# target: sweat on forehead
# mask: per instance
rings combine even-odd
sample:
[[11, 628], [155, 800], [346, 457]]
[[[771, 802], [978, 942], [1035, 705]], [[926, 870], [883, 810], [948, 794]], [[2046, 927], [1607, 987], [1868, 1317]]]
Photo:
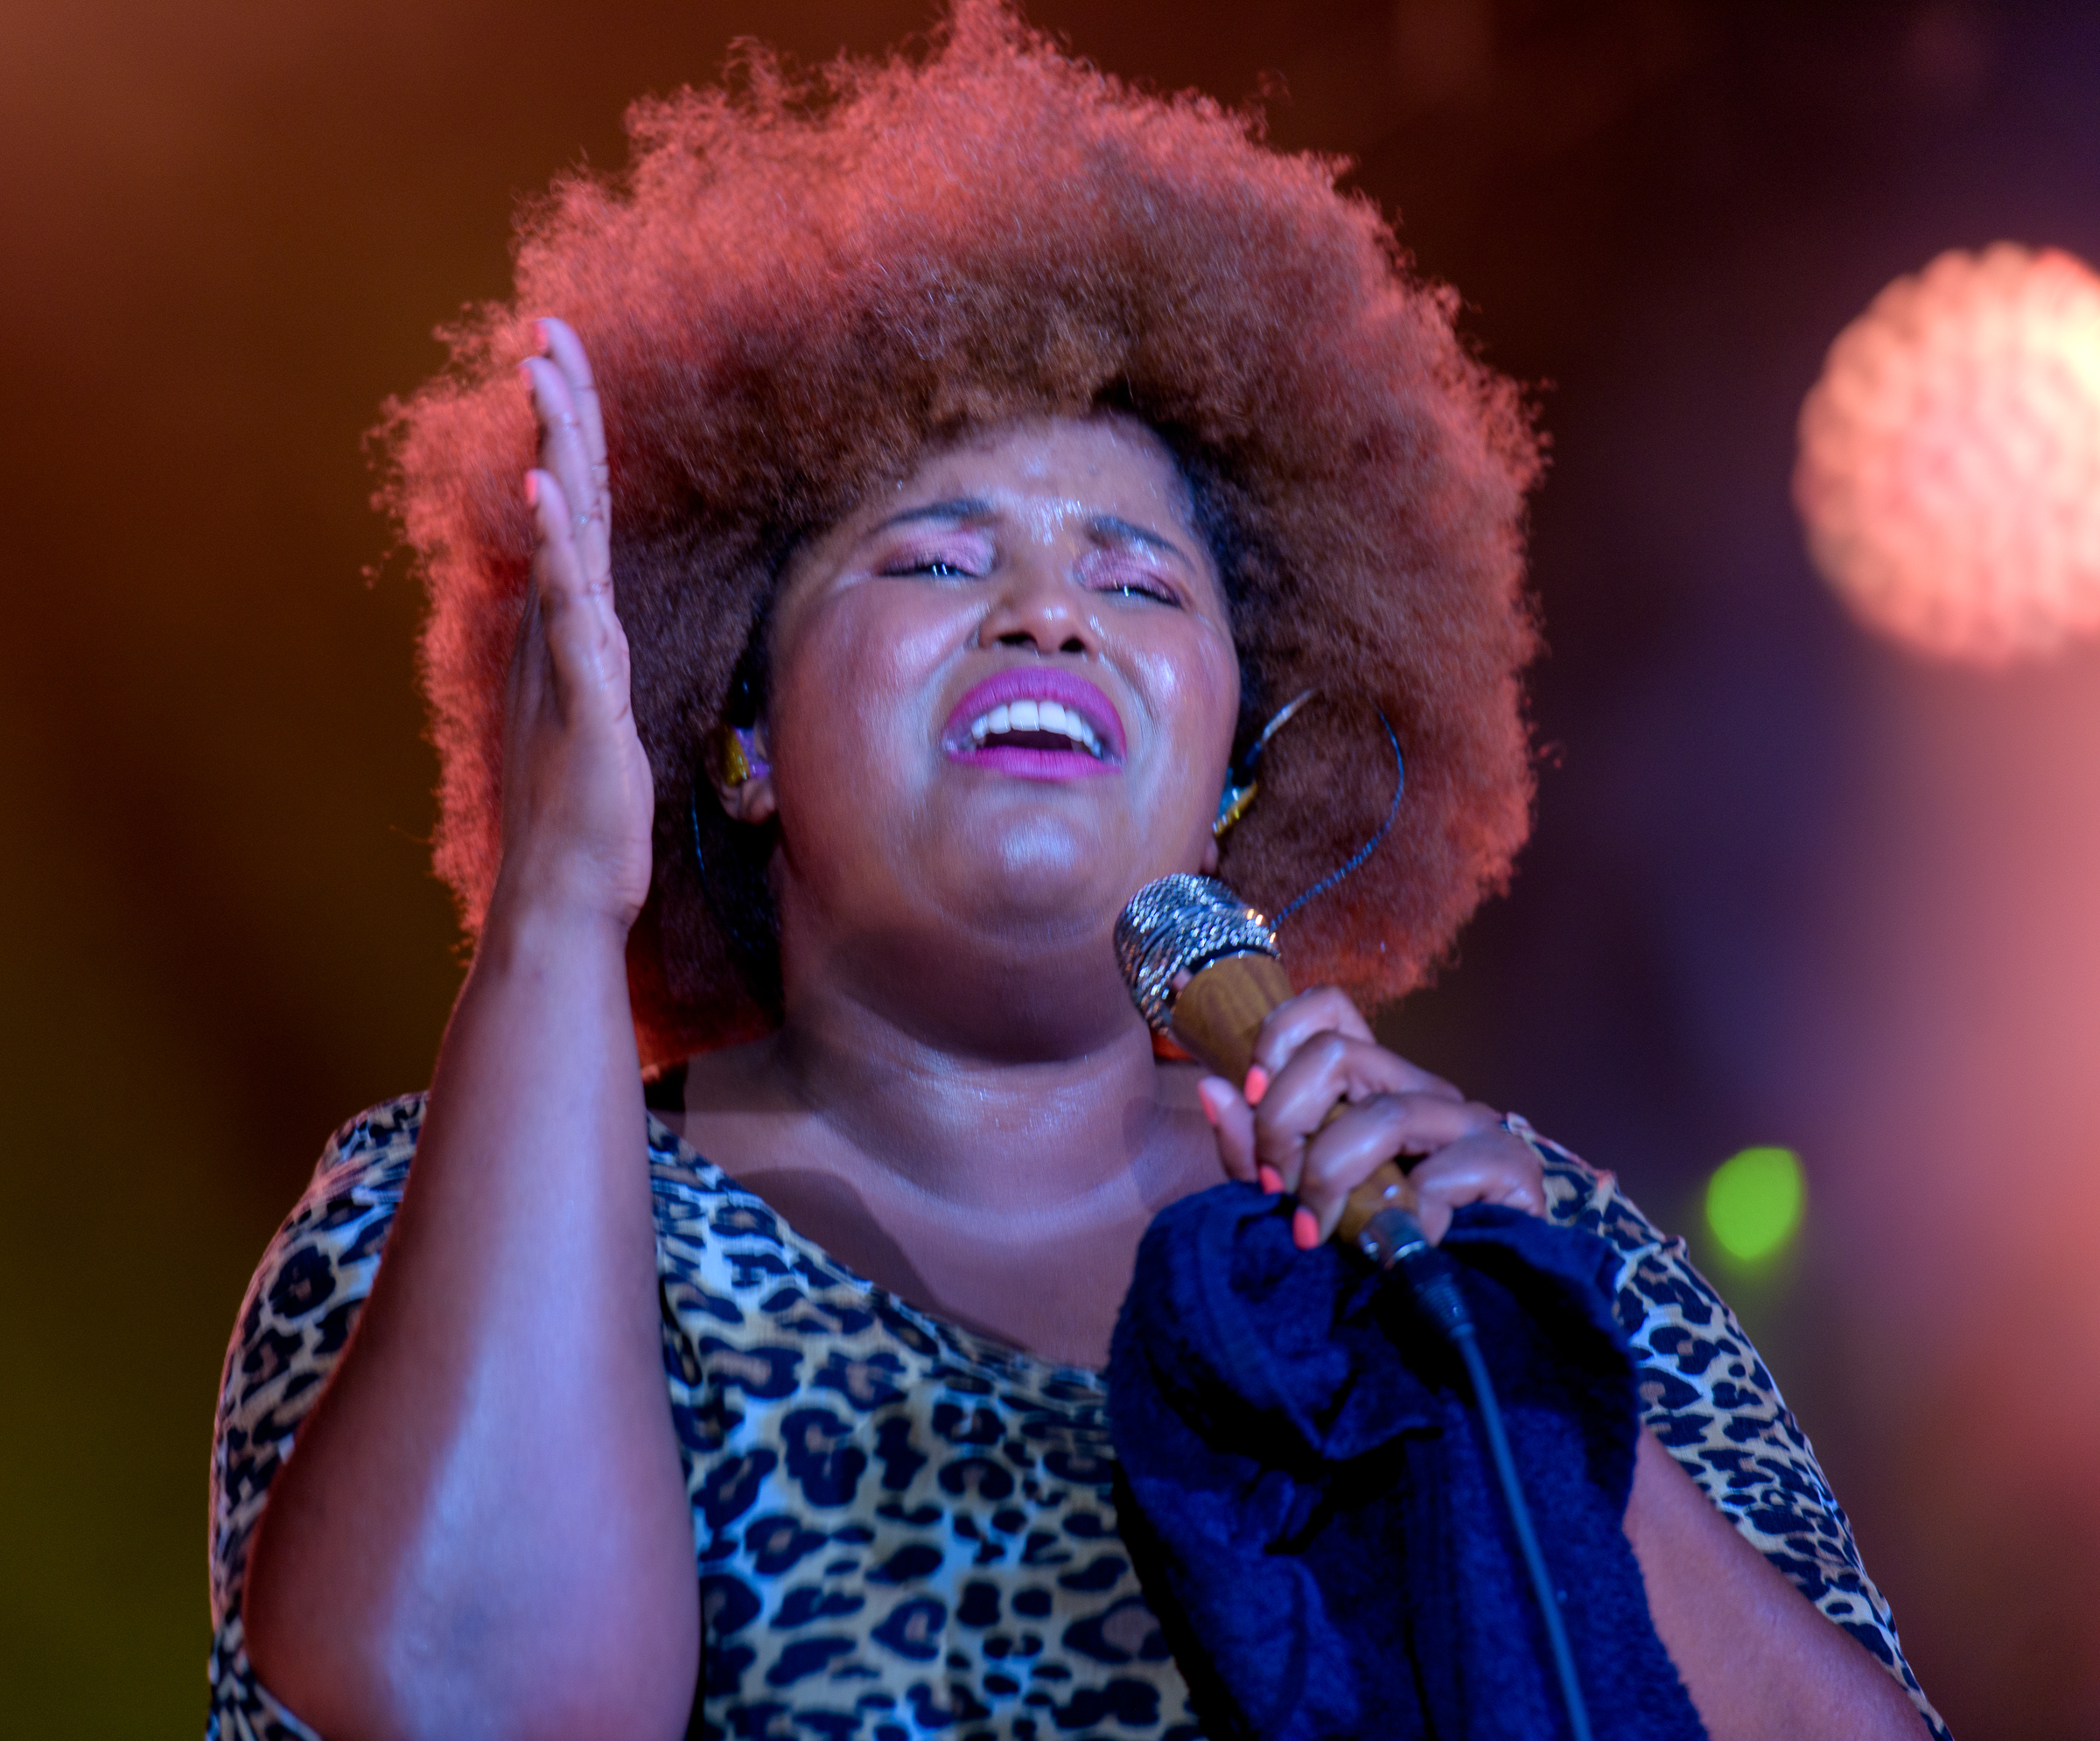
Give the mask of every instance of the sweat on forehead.
[[1306, 909], [1283, 938], [1294, 971], [1379, 1002], [1421, 981], [1485, 891], [1501, 884], [1530, 824], [1530, 766], [1519, 676], [1536, 644], [1522, 586], [1522, 521], [1538, 449], [1516, 389], [1483, 367], [1454, 335], [1455, 295], [1414, 278], [1380, 213], [1334, 188], [1333, 163], [1268, 150], [1253, 121], [1201, 98], [1141, 93], [1060, 53], [988, 0], [964, 0], [923, 58], [839, 64], [800, 80], [747, 47], [725, 87], [642, 101], [629, 113], [632, 163], [620, 178], [570, 175], [522, 216], [514, 301], [480, 310], [451, 332], [453, 367], [388, 415], [388, 498], [430, 590], [422, 664], [442, 771], [435, 858], [473, 931], [498, 868], [503, 678], [529, 564], [529, 528], [519, 486], [534, 435], [512, 372], [542, 312], [567, 318], [591, 354], [606, 411], [619, 608], [634, 651], [635, 710], [658, 790], [654, 888], [629, 957], [645, 1052], [661, 1058], [761, 1031], [769, 1018], [747, 971], [766, 952], [762, 922], [710, 901], [694, 840], [711, 828], [702, 749], [790, 553], [958, 439], [1031, 418], [1120, 414], [1146, 426], [1186, 479], [1192, 518], [1219, 565], [1250, 705], [1313, 685], [1358, 703], [1308, 712], [1268, 752], [1261, 801], [1228, 839], [1222, 873], [1253, 901], [1275, 907], [1348, 855], [1383, 815], [1391, 766], [1369, 705], [1383, 708], [1407, 750], [1410, 787], [1395, 834], [1358, 875]]
[[[1001, 517], [1015, 522], [1034, 535], [1048, 537], [1059, 526], [1084, 525], [1187, 561], [1196, 550], [1214, 561], [1198, 527], [1190, 482], [1163, 443], [1144, 425], [1124, 415], [1098, 413], [1084, 420], [1033, 419], [975, 434], [928, 456], [908, 477], [901, 478], [848, 518], [847, 529], [855, 534], [908, 523], [976, 522]], [[997, 469], [998, 483], [988, 483], [988, 464], [997, 458], [1010, 462]], [[1143, 518], [1125, 517], [1119, 506]]]

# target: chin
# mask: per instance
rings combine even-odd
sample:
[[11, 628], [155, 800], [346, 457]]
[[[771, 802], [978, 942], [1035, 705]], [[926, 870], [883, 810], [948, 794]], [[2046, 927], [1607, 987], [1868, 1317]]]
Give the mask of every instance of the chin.
[[1063, 922], [1089, 930], [1101, 924], [1111, 925], [1135, 884], [1127, 843], [1110, 843], [1046, 817], [1028, 826], [1004, 828], [978, 851], [962, 857], [967, 867], [958, 886], [949, 890], [951, 911], [971, 912], [989, 924], [1018, 923], [1032, 926]]

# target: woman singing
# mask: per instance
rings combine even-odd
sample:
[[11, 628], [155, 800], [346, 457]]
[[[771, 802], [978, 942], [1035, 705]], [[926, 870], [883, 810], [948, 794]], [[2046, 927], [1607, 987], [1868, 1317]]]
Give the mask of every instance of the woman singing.
[[[1132, 93], [972, 0], [924, 61], [835, 68], [803, 89], [754, 53], [737, 88], [640, 106], [624, 179], [570, 178], [526, 221], [514, 301], [466, 324], [451, 370], [395, 413], [393, 501], [431, 590], [423, 663], [444, 770], [438, 854], [476, 946], [430, 1087], [346, 1125], [258, 1270], [228, 1356], [214, 1469], [214, 1736], [1186, 1738], [1203, 1731], [1118, 1537], [1101, 1372], [1141, 1235], [1162, 1206], [1232, 1178], [1278, 1194], [1302, 1247], [1332, 1233], [1348, 1189], [1396, 1157], [1432, 1236], [1467, 1202], [1512, 1204], [1607, 1242], [1645, 1410], [1626, 1525], [1656, 1631], [1714, 1737], [1859, 1737], [1939, 1732], [1810, 1449], [1733, 1318], [1604, 1175], [1377, 1045], [1361, 1011], [1418, 985], [1522, 843], [1531, 791], [1518, 675], [1533, 650], [1519, 532], [1537, 445], [1515, 395], [1453, 338], [1454, 298], [1409, 276], [1385, 222], [1318, 160], [1274, 154], [1214, 105]], [[1242, 1082], [1158, 1055], [1120, 976], [1110, 932], [1134, 891], [1170, 871], [1211, 871], [1272, 912], [1350, 857], [1386, 812], [1394, 773], [1380, 712], [1405, 750], [1405, 800], [1379, 850], [1284, 924], [1284, 956], [1306, 991], [1273, 1013]], [[1227, 827], [1220, 794], [1264, 727], [1305, 689], [1320, 696], [1273, 735], [1251, 805]]]

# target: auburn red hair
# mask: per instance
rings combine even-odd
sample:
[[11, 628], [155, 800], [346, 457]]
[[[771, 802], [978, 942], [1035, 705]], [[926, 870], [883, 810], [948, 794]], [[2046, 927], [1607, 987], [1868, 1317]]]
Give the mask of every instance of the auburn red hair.
[[435, 862], [475, 932], [496, 878], [505, 671], [526, 591], [531, 539], [521, 486], [536, 440], [514, 365], [535, 347], [534, 316], [569, 320], [591, 355], [605, 409], [614, 514], [613, 582], [634, 654], [635, 715], [657, 783], [654, 887], [629, 955], [644, 1058], [663, 1059], [757, 1031], [769, 1019], [696, 866], [694, 798], [715, 819], [702, 755], [790, 551], [934, 447], [1015, 418], [1118, 408], [1144, 419], [1184, 464], [1224, 572], [1253, 711], [1314, 685], [1344, 703], [1310, 710], [1271, 743], [1256, 804], [1224, 842], [1222, 876], [1271, 912], [1350, 856], [1386, 813], [1393, 767], [1372, 703], [1389, 717], [1407, 754], [1407, 790], [1393, 834], [1364, 866], [1284, 926], [1286, 959], [1301, 982], [1331, 979], [1372, 1004], [1419, 983], [1486, 891], [1501, 885], [1528, 830], [1532, 781], [1519, 677], [1536, 643], [1522, 584], [1522, 519], [1540, 451], [1517, 392], [1461, 346], [1452, 291], [1418, 281], [1374, 205], [1336, 190], [1336, 162], [1266, 149], [1256, 119], [1199, 97], [1146, 94], [1063, 55], [990, 0], [962, 0], [924, 56], [836, 65], [798, 82], [762, 49], [742, 49], [727, 87], [638, 102], [628, 116], [633, 162], [619, 178], [567, 176], [522, 220], [514, 302], [480, 309], [451, 333], [452, 367], [388, 413], [389, 505], [419, 559], [430, 601], [421, 658], [442, 770]]

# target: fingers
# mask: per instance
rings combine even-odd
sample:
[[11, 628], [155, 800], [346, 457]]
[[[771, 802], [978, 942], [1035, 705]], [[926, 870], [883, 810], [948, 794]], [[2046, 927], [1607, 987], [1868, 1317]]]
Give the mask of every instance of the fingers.
[[[1302, 1144], [1302, 1164], [1284, 1180], [1312, 1217], [1320, 1241], [1332, 1236], [1350, 1192], [1388, 1161], [1411, 1155], [1437, 1155], [1498, 1127], [1492, 1108], [1425, 1094], [1380, 1094], [1349, 1107]], [[1440, 1237], [1455, 1201], [1479, 1200], [1439, 1191], [1434, 1197], [1422, 1187], [1418, 1166], [1408, 1183], [1419, 1201], [1413, 1205], [1432, 1238]], [[1513, 1181], [1496, 1172], [1492, 1188], [1507, 1189]]]
[[543, 352], [520, 365], [539, 431], [538, 461], [523, 479], [532, 531], [531, 585], [514, 653], [503, 764], [504, 852], [499, 879], [511, 898], [629, 927], [646, 900], [653, 872], [654, 777], [638, 733], [632, 703], [630, 648], [617, 612], [612, 578], [603, 423], [588, 363], [573, 332], [550, 319], [537, 327]]
[[1250, 1102], [1257, 1105], [1264, 1099], [1267, 1087], [1306, 1044], [1320, 1033], [1336, 1033], [1367, 1042], [1372, 1040], [1371, 1030], [1352, 1002], [1334, 987], [1321, 987], [1300, 993], [1270, 1010], [1257, 1035], [1244, 1089]]
[[609, 577], [590, 578], [578, 549], [568, 497], [560, 481], [544, 469], [528, 472], [526, 486], [535, 524], [534, 593], [521, 637], [520, 702], [528, 707], [539, 685], [528, 643], [543, 637], [556, 701], [565, 716], [620, 717], [630, 710], [628, 648], [613, 606]]
[[1466, 1134], [1498, 1115], [1488, 1108], [1472, 1107], [1421, 1070], [1372, 1041], [1328, 1031], [1315, 1034], [1295, 1052], [1258, 1100], [1256, 1122], [1258, 1160], [1277, 1169], [1288, 1188], [1295, 1186], [1307, 1143], [1334, 1114], [1338, 1102], [1361, 1102], [1382, 1094], [1420, 1101], [1424, 1146], [1407, 1151], [1420, 1154]]
[[547, 359], [533, 358], [521, 365], [540, 430], [538, 468], [558, 483], [569, 517], [565, 523], [568, 540], [575, 544], [583, 570], [594, 579], [609, 573], [609, 540], [606, 513], [592, 477], [580, 420], [565, 380]]
[[526, 479], [536, 532], [534, 603], [522, 630], [520, 649], [521, 699], [529, 702], [536, 670], [526, 644], [536, 635], [544, 637], [559, 700], [565, 708], [579, 703], [611, 717], [629, 709], [629, 651], [613, 605], [610, 572], [609, 503], [602, 411], [587, 357], [573, 330], [551, 316], [536, 323], [544, 353], [521, 365], [540, 431], [539, 466]]
[[549, 320], [540, 324], [550, 346], [550, 355], [530, 358], [521, 365], [540, 430], [539, 468], [556, 479], [569, 510], [569, 530], [585, 574], [594, 583], [610, 575], [609, 504], [597, 397], [580, 346], [565, 326]]
[[1273, 1188], [1259, 1174], [1255, 1140], [1255, 1115], [1237, 1089], [1222, 1077], [1206, 1076], [1198, 1082], [1197, 1094], [1205, 1115], [1216, 1133], [1222, 1163], [1228, 1178], [1245, 1183], [1262, 1183], [1265, 1188], [1280, 1189], [1280, 1179]]
[[1489, 1121], [1438, 1147], [1408, 1173], [1412, 1209], [1432, 1243], [1440, 1241], [1456, 1208], [1470, 1203], [1492, 1203], [1543, 1217], [1546, 1210], [1543, 1170], [1530, 1146], [1507, 1131], [1485, 1107], [1457, 1107], [1429, 1096], [1382, 1096], [1350, 1108], [1311, 1141], [1295, 1194], [1314, 1225], [1300, 1243], [1308, 1247], [1332, 1236], [1350, 1193], [1389, 1159], [1419, 1150], [1417, 1145], [1451, 1128], [1453, 1114], [1480, 1115]]
[[1410, 1175], [1425, 1203], [1435, 1199], [1452, 1208], [1475, 1202], [1498, 1204], [1543, 1218], [1547, 1209], [1543, 1168], [1531, 1147], [1498, 1124], [1443, 1149], [1418, 1164]]
[[540, 319], [538, 327], [545, 353], [558, 369], [570, 393], [580, 428], [596, 496], [607, 494], [606, 452], [601, 405], [588, 358], [579, 339], [568, 324], [552, 316]]
[[[1318, 987], [1292, 997], [1270, 1012], [1256, 1038], [1246, 1087], [1249, 1101], [1259, 1105], [1270, 1085], [1311, 1039], [1326, 1032], [1375, 1045], [1371, 1030], [1351, 1000], [1336, 987]], [[1456, 1101], [1463, 1098], [1453, 1086], [1390, 1052], [1383, 1053], [1399, 1070], [1394, 1085], [1403, 1091], [1439, 1094]]]
[[1307, 1248], [1333, 1236], [1351, 1192], [1386, 1164], [1404, 1157], [1427, 1157], [1396, 1189], [1433, 1242], [1442, 1238], [1455, 1208], [1466, 1202], [1492, 1201], [1543, 1215], [1545, 1206], [1542, 1169], [1530, 1146], [1507, 1131], [1496, 1110], [1466, 1100], [1453, 1086], [1378, 1045], [1361, 1013], [1340, 989], [1327, 986], [1300, 994], [1270, 1011], [1257, 1037], [1242, 1093], [1220, 1077], [1205, 1077], [1198, 1085], [1199, 1099], [1215, 1133], [1227, 1176], [1297, 1197], [1294, 1237]]

